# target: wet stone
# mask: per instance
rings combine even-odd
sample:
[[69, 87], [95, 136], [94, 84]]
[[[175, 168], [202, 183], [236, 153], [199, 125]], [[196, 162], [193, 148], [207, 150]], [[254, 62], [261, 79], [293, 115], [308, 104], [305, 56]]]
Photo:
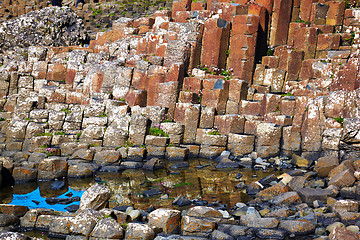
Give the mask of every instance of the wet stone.
[[188, 168], [190, 166], [188, 162], [184, 162], [184, 161], [182, 162], [177, 162], [170, 165], [170, 169], [175, 169]]
[[183, 196], [178, 196], [172, 203], [173, 205], [184, 206], [190, 205], [192, 203], [187, 197]]
[[147, 197], [149, 197], [157, 195], [161, 195], [162, 193], [162, 191], [160, 189], [156, 188], [157, 189], [145, 190], [143, 191], [143, 195]]

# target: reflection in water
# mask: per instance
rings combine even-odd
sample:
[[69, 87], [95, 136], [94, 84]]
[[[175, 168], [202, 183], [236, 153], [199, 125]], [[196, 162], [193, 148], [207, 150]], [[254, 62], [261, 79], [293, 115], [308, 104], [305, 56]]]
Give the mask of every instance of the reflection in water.
[[[110, 207], [133, 204], [136, 209], [145, 209], [152, 205], [155, 207], [173, 207], [172, 202], [177, 196], [182, 195], [186, 196], [190, 199], [206, 200], [210, 203], [218, 201], [230, 207], [234, 206], [238, 202], [246, 202], [250, 199], [244, 191], [239, 191], [233, 187], [241, 181], [245, 181], [246, 185], [269, 174], [269, 171], [255, 171], [252, 169], [224, 169], [220, 170], [215, 168], [217, 162], [203, 159], [189, 159], [190, 168], [179, 170], [170, 170], [168, 168], [154, 172], [144, 172], [140, 170], [127, 170], [119, 174], [98, 174], [101, 178], [111, 189], [113, 194], [111, 198]], [[163, 194], [150, 197], [144, 197], [143, 190], [159, 189]], [[238, 181], [235, 177], [240, 171], [244, 176]], [[199, 169], [195, 167], [199, 165], [209, 165]], [[275, 174], [280, 174], [280, 172], [275, 172]], [[255, 178], [252, 175], [257, 174]]]
[[[29, 193], [21, 195], [15, 194], [13, 195], [13, 199], [11, 203], [9, 204], [20, 205], [24, 205], [29, 207], [30, 208], [43, 208], [52, 209], [60, 211], [66, 211], [65, 208], [67, 205], [58, 204], [52, 205], [46, 203], [46, 197], [42, 197], [40, 188], [37, 188], [37, 189]], [[83, 193], [83, 191], [75, 191], [71, 188], [63, 194], [61, 195], [56, 196], [60, 198], [65, 198], [68, 196], [64, 196], [70, 193], [72, 193], [73, 198], [77, 196], [81, 197]], [[34, 200], [38, 202], [36, 202], [32, 201]]]
[[[133, 170], [126, 170], [120, 173], [98, 173], [96, 176], [101, 178], [101, 183], [106, 185], [112, 190], [112, 196], [110, 200], [110, 208], [119, 205], [133, 205], [137, 209], [146, 209], [150, 206], [159, 207], [173, 207], [172, 202], [178, 195], [183, 195], [191, 199], [207, 200], [209, 203], [216, 202], [220, 202], [227, 205], [229, 208], [233, 206], [238, 202], [247, 202], [249, 199], [245, 192], [235, 189], [234, 186], [241, 181], [245, 181], [246, 185], [269, 174], [270, 170], [266, 172], [252, 169], [224, 169], [220, 170], [215, 168], [217, 162], [203, 159], [189, 159], [190, 168], [178, 170], [171, 170], [168, 166], [164, 169], [153, 172], [143, 171], [141, 169]], [[84, 191], [94, 183], [94, 178], [89, 178], [85, 179], [68, 179], [66, 182], [66, 187], [60, 190], [51, 190], [51, 182], [44, 182], [21, 184], [5, 188], [0, 191], [0, 202], [22, 205], [26, 205], [30, 208], [36, 208], [41, 207], [64, 211], [67, 205], [55, 204], [57, 205], [50, 205], [45, 202], [45, 198], [52, 197], [65, 198], [67, 194], [72, 193], [74, 198], [76, 196], [81, 196]], [[163, 194], [149, 197], [143, 196], [143, 190], [159, 189]], [[234, 177], [241, 171], [243, 177], [238, 180]], [[207, 167], [199, 168], [195, 167], [200, 165]], [[31, 200], [39, 201], [38, 205]], [[281, 172], [275, 172], [277, 176]], [[79, 204], [78, 201], [72, 204]]]

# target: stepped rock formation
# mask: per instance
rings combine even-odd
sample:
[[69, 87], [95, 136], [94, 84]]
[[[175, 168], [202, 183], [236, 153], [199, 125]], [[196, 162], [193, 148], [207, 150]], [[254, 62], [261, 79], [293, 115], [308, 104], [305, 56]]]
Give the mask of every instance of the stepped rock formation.
[[[98, 34], [88, 47], [71, 46], [67, 47], [29, 46], [27, 56], [17, 54], [1, 56], [0, 103], [2, 107], [0, 148], [4, 156], [12, 157], [19, 151], [25, 152], [16, 167], [19, 172], [27, 168], [32, 155], [36, 155], [48, 165], [62, 166], [61, 173], [68, 171], [74, 176], [89, 176], [100, 166], [111, 165], [121, 169], [142, 167], [143, 161], [151, 157], [165, 157], [169, 159], [185, 159], [191, 157], [215, 158], [226, 149], [239, 159], [255, 151], [262, 158], [284, 155], [300, 154], [311, 161], [328, 154], [343, 159], [358, 156], [357, 126], [351, 123], [358, 120], [359, 72], [359, 8], [348, 8], [357, 4], [341, 1], [317, 2], [277, 0], [276, 1], [202, 2], [176, 1], [171, 11], [165, 10], [157, 11], [153, 16], [134, 19], [122, 17], [112, 22], [112, 29]], [[76, 24], [66, 30], [76, 29], [74, 38], [57, 39], [51, 44], [76, 43], [81, 35], [81, 25], [68, 8], [48, 8], [39, 11], [50, 11], [70, 17], [59, 20]], [[92, 163], [76, 162], [83, 158]], [[40, 12], [34, 12], [24, 16], [35, 16]], [[18, 44], [27, 45], [19, 40]], [[82, 169], [82, 174], [75, 169]]]

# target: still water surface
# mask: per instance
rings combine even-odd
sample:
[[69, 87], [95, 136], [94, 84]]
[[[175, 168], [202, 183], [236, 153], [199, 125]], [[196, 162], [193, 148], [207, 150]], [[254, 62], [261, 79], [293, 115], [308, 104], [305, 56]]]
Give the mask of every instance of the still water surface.
[[[149, 206], [154, 206], [155, 208], [166, 207], [181, 209], [186, 209], [190, 206], [181, 207], [173, 206], [172, 203], [177, 196], [182, 195], [192, 200], [194, 199], [205, 200], [209, 203], [215, 203], [226, 204], [228, 209], [232, 207], [238, 202], [248, 202], [250, 199], [244, 190], [240, 191], [233, 187], [239, 182], [243, 181], [247, 184], [260, 179], [270, 174], [280, 175], [282, 172], [269, 169], [265, 171], [261, 170], [247, 169], [216, 169], [217, 162], [205, 159], [189, 159], [190, 168], [174, 169], [170, 166], [176, 162], [165, 162], [165, 168], [154, 172], [144, 171], [140, 169], [132, 170], [128, 170], [118, 173], [98, 173], [94, 178], [78, 179], [65, 179], [65, 187], [59, 190], [52, 190], [50, 186], [52, 182], [41, 182], [18, 184], [12, 187], [3, 188], [0, 192], [0, 202], [5, 203], [28, 206], [30, 208], [47, 208], [66, 212], [65, 207], [71, 204], [65, 205], [60, 204], [50, 205], [46, 203], [45, 199], [51, 197], [65, 198], [70, 193], [73, 197], [77, 196], [81, 197], [84, 191], [93, 184], [95, 184], [95, 177], [101, 178], [100, 184], [104, 184], [110, 188], [112, 192], [109, 207], [112, 208], [118, 205], [132, 205], [136, 209], [141, 209], [146, 210]], [[55, 240], [56, 238], [48, 238], [45, 233], [37, 231], [25, 232], [29, 236]], [[151, 196], [144, 195], [144, 190], [155, 190], [159, 189], [162, 194]], [[238, 173], [244, 175], [239, 179], [235, 179]], [[74, 202], [73, 204], [79, 204], [79, 202]]]
[[[120, 173], [98, 173], [97, 175], [101, 180], [100, 184], [105, 184], [112, 190], [112, 196], [110, 200], [110, 208], [119, 205], [132, 205], [137, 209], [146, 209], [151, 206], [158, 207], [173, 207], [172, 202], [178, 195], [183, 195], [191, 199], [207, 200], [209, 203], [216, 202], [220, 202], [232, 207], [238, 202], [248, 202], [249, 196], [243, 191], [239, 191], [233, 187], [242, 180], [247, 184], [266, 176], [271, 172], [278, 176], [282, 172], [269, 169], [266, 171], [250, 169], [215, 169], [217, 162], [204, 159], [189, 159], [190, 168], [180, 169], [171, 169], [170, 166], [175, 162], [166, 162], [166, 168], [154, 172], [144, 171], [140, 169], [132, 170], [126, 170]], [[41, 207], [64, 211], [67, 205], [58, 204], [50, 205], [45, 202], [45, 198], [52, 197], [65, 198], [70, 192], [74, 198], [76, 196], [81, 196], [86, 189], [95, 183], [94, 178], [89, 178], [85, 179], [67, 179], [64, 189], [58, 190], [52, 190], [50, 186], [51, 182], [40, 182], [20, 184], [2, 189], [0, 196], [0, 202], [21, 205], [25, 205], [31, 208], [36, 208]], [[149, 196], [144, 195], [144, 190], [156, 190], [161, 190], [161, 195]], [[244, 176], [240, 179], [236, 179], [236, 175], [240, 172]], [[79, 204], [78, 201], [72, 204]]]

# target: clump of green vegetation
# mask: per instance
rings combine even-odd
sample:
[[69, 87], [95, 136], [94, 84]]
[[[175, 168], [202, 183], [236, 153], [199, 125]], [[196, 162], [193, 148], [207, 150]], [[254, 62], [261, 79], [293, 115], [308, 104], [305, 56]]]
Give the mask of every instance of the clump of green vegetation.
[[150, 127], [149, 132], [150, 135], [157, 136], [165, 137], [169, 137], [169, 135], [160, 128], [156, 127]]
[[65, 112], [66, 116], [67, 115], [71, 113], [71, 110], [68, 108], [64, 108], [60, 110], [63, 112]]
[[299, 19], [297, 20], [296, 21], [296, 22], [301, 23], [311, 24], [310, 23], [310, 22]]
[[174, 187], [188, 186], [194, 185], [192, 183], [184, 182], [186, 183], [182, 183], [174, 184]]
[[107, 115], [104, 111], [102, 114], [97, 117], [107, 117]]
[[274, 54], [274, 47], [270, 46], [268, 46], [267, 53], [266, 55], [269, 56], [273, 56]]
[[1, 117], [0, 116], [0, 121], [5, 121], [5, 118]]
[[348, 0], [343, 1], [345, 2], [345, 9], [348, 9], [356, 7], [356, 5], [358, 1], [353, 2], [355, 3], [350, 3], [350, 1]]
[[128, 140], [125, 142], [126, 143], [121, 146], [123, 147], [127, 147], [125, 148], [133, 147], [134, 146], [133, 142], [132, 142]]
[[55, 132], [55, 135], [65, 135], [65, 132]]
[[96, 10], [97, 9], [92, 9], [93, 13], [94, 17], [95, 16], [102, 13], [102, 11], [101, 6], [100, 8]]
[[162, 123], [173, 122], [172, 120], [168, 119], [164, 119], [162, 122]]
[[52, 137], [53, 135], [51, 133], [45, 132], [43, 133], [39, 133], [35, 136], [48, 136]]
[[213, 129], [206, 134], [210, 135], [221, 135], [221, 134], [217, 129]]
[[77, 135], [77, 136], [79, 139], [82, 134], [82, 132], [79, 132], [75, 134]]
[[292, 93], [288, 92], [281, 95], [284, 97], [285, 96], [294, 96]]
[[276, 108], [275, 112], [280, 112], [280, 107], [278, 103], [276, 106]]
[[343, 125], [344, 118], [343, 117], [339, 117], [337, 118], [333, 118], [334, 120], [342, 125]]
[[124, 229], [128, 228], [127, 227], [127, 223], [123, 223], [119, 225]]
[[203, 71], [210, 71], [208, 70], [210, 69], [205, 66], [200, 65], [196, 67], [200, 69]]

